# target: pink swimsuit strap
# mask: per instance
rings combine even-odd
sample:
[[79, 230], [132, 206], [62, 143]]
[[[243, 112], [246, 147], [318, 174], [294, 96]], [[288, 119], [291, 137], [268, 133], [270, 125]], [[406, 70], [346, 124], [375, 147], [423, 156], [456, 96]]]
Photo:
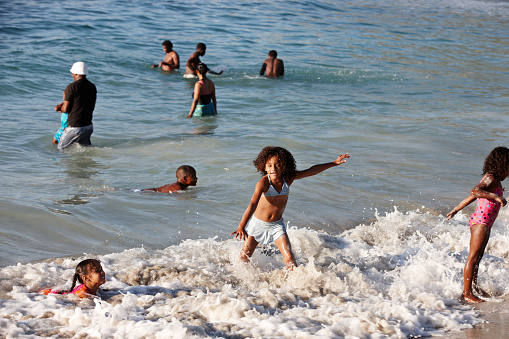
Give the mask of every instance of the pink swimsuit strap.
[[[204, 85], [203, 81], [201, 80], [197, 81], [201, 84], [202, 88], [205, 88]], [[210, 93], [204, 93], [200, 95], [204, 96], [202, 95], [208, 95], [212, 93], [212, 91], [208, 92]]]

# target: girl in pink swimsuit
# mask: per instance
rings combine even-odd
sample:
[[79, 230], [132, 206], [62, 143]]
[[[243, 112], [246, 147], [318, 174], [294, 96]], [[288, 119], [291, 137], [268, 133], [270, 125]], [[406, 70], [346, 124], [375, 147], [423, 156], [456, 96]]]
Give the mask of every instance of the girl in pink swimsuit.
[[469, 223], [471, 235], [469, 254], [464, 270], [464, 287], [462, 298], [465, 302], [476, 303], [484, 302], [483, 300], [473, 294], [473, 289], [484, 297], [489, 296], [487, 293], [480, 289], [477, 283], [477, 276], [479, 264], [482, 258], [490, 236], [491, 228], [499, 212], [500, 206], [505, 206], [507, 202], [503, 195], [503, 189], [501, 183], [509, 174], [509, 149], [505, 147], [495, 147], [485, 160], [483, 170], [484, 175], [479, 184], [474, 187], [469, 196], [465, 199], [447, 215], [447, 220], [451, 219], [456, 213], [477, 199], [477, 206], [475, 211], [470, 218]]
[[[44, 295], [53, 294], [74, 294], [81, 298], [92, 296], [96, 296], [100, 286], [105, 283], [105, 273], [103, 270], [99, 260], [95, 259], [87, 259], [82, 261], [77, 265], [71, 288], [66, 291], [56, 291], [49, 288], [38, 291]], [[77, 281], [81, 283], [80, 285], [76, 286]]]

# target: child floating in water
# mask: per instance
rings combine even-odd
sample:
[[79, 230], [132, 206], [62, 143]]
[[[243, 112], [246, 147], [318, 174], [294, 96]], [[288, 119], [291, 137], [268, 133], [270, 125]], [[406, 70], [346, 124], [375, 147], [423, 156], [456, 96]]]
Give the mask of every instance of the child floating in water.
[[473, 294], [473, 290], [485, 297], [489, 296], [486, 292], [480, 289], [477, 283], [477, 279], [478, 269], [489, 239], [492, 226], [499, 212], [500, 206], [505, 206], [507, 202], [503, 195], [503, 189], [501, 183], [509, 174], [509, 149], [504, 147], [495, 147], [485, 160], [483, 170], [483, 176], [479, 184], [474, 187], [469, 196], [465, 199], [449, 213], [447, 215], [447, 220], [451, 219], [456, 213], [464, 208], [477, 199], [477, 205], [476, 210], [470, 218], [469, 223], [471, 236], [469, 253], [467, 261], [464, 268], [464, 286], [462, 298], [469, 303], [479, 303], [484, 301]]
[[[77, 266], [73, 279], [71, 288], [67, 291], [54, 291], [51, 289], [44, 289], [39, 292], [46, 295], [51, 294], [74, 294], [81, 298], [84, 298], [90, 296], [96, 296], [100, 286], [105, 283], [105, 274], [99, 260], [95, 259], [87, 259], [80, 262]], [[80, 285], [76, 286], [76, 281], [80, 281]]]
[[178, 168], [176, 172], [177, 181], [175, 183], [169, 184], [156, 188], [143, 189], [142, 191], [152, 191], [165, 193], [169, 193], [177, 191], [184, 190], [190, 186], [196, 186], [198, 178], [196, 176], [196, 170], [191, 166], [187, 165], [183, 165]]
[[345, 163], [350, 156], [346, 154], [341, 155], [333, 162], [315, 165], [303, 171], [297, 171], [295, 160], [289, 151], [280, 147], [265, 147], [253, 162], [257, 170], [265, 175], [257, 183], [252, 197], [237, 229], [231, 235], [245, 240], [240, 257], [242, 261], [247, 262], [260, 242], [264, 244], [275, 242], [283, 256], [287, 268], [291, 270], [297, 266], [286, 231], [283, 219], [283, 213], [287, 204], [290, 185], [296, 180], [315, 175], [332, 167]]

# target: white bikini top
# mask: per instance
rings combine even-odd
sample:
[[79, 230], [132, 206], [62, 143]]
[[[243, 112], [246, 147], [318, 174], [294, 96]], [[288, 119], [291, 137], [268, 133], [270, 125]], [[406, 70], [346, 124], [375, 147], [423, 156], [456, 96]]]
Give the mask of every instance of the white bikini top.
[[284, 179], [284, 176], [283, 178], [284, 182], [282, 187], [281, 192], [277, 192], [277, 191], [272, 185], [270, 181], [270, 177], [268, 174], [267, 177], [269, 181], [269, 189], [263, 194], [267, 197], [279, 196], [284, 195], [288, 195], [289, 193], [289, 186]]

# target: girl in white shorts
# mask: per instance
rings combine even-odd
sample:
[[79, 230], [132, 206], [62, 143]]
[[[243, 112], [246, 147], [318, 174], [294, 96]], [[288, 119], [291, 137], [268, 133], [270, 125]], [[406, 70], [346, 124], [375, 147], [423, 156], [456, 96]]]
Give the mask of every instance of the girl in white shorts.
[[347, 153], [339, 156], [335, 161], [327, 163], [315, 165], [303, 171], [296, 170], [296, 163], [291, 153], [284, 148], [268, 146], [264, 148], [253, 162], [258, 171], [264, 174], [256, 185], [253, 195], [237, 229], [230, 235], [245, 240], [240, 257], [242, 261], [247, 262], [260, 242], [264, 244], [274, 242], [282, 254], [287, 268], [291, 270], [297, 266], [286, 231], [283, 219], [283, 213], [287, 204], [290, 184], [295, 180], [315, 175], [332, 167], [345, 163], [346, 159], [350, 157]]

